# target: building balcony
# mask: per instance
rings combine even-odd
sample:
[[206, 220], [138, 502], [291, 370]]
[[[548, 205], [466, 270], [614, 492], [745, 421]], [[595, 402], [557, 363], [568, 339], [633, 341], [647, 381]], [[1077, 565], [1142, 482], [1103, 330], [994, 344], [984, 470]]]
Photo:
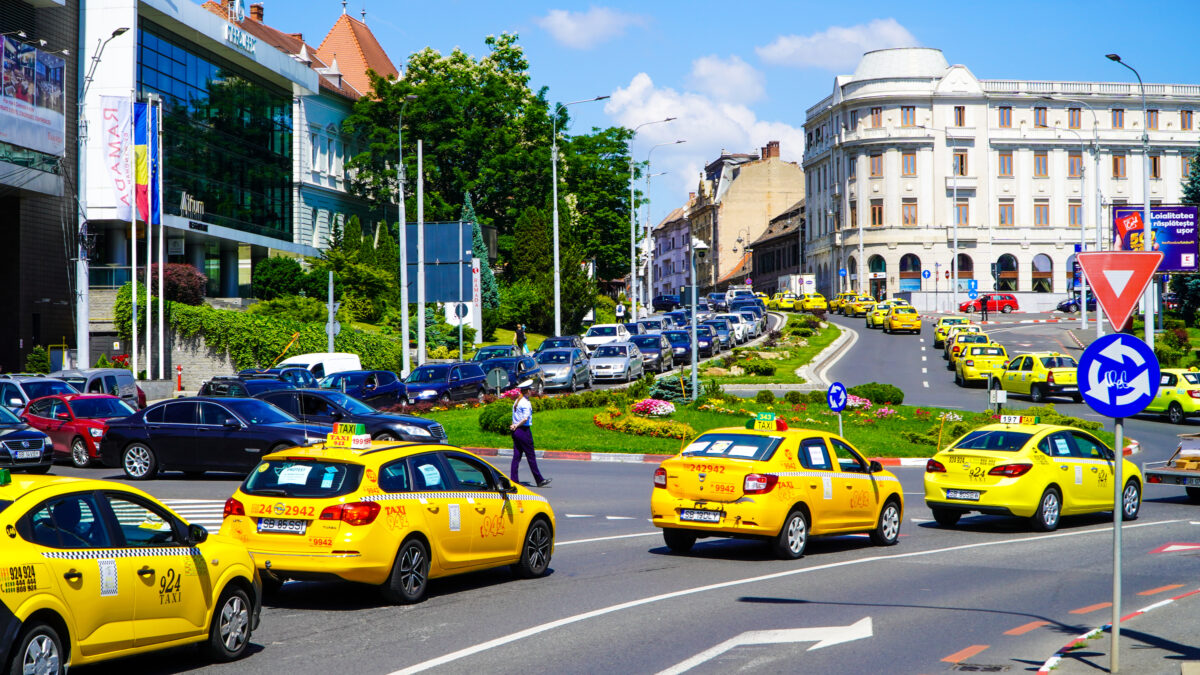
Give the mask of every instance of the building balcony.
[[967, 190], [978, 190], [979, 177], [975, 176], [947, 176], [945, 179], [945, 185], [946, 189], [952, 191], [956, 189], [960, 191]]

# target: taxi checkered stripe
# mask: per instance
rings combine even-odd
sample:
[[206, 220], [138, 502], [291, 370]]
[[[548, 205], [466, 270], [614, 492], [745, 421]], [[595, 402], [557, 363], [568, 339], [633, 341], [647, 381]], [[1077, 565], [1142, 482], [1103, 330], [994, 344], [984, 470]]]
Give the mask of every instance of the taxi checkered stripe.
[[48, 559], [71, 560], [106, 559], [155, 556], [194, 556], [202, 554], [198, 548], [168, 547], [170, 548], [134, 548], [112, 549], [79, 550], [65, 551], [42, 552], [43, 557]]
[[835, 473], [820, 471], [799, 471], [797, 472], [772, 472], [772, 474], [780, 478], [793, 477], [823, 477], [849, 479], [859, 478], [860, 479], [869, 479], [881, 482], [899, 482], [897, 478], [884, 476], [875, 476], [867, 474], [857, 473]]
[[[502, 499], [502, 495], [485, 492], [418, 492], [414, 493], [392, 493], [380, 495], [367, 495], [362, 497], [361, 501], [371, 502], [401, 500], [439, 499]], [[534, 495], [511, 495], [506, 498], [515, 501], [536, 501], [547, 502], [546, 498]]]

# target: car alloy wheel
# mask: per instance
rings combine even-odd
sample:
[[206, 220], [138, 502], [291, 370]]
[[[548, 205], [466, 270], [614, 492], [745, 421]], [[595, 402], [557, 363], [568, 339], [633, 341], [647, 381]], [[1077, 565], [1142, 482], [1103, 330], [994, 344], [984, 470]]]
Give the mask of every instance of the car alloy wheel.
[[785, 559], [796, 559], [802, 556], [806, 545], [808, 536], [807, 519], [802, 511], [797, 510], [790, 513], [774, 543], [773, 547], [778, 557]]
[[243, 592], [235, 592], [230, 594], [221, 608], [219, 614], [218, 634], [224, 649], [231, 653], [237, 653], [241, 651], [249, 637], [249, 605]]
[[533, 521], [526, 535], [522, 549], [522, 554], [515, 570], [522, 578], [533, 578], [543, 576], [549, 567], [553, 545], [553, 538], [548, 523], [540, 518]]
[[419, 602], [424, 599], [427, 590], [429, 566], [430, 562], [426, 547], [420, 539], [410, 538], [401, 545], [389, 579], [383, 584], [383, 593], [386, 599], [394, 603], [410, 604]]
[[1033, 526], [1035, 530], [1045, 532], [1053, 531], [1058, 527], [1061, 511], [1061, 498], [1057, 489], [1052, 487], [1046, 489], [1041, 498], [1037, 512], [1033, 515]]
[[65, 672], [62, 656], [61, 638], [51, 626], [40, 622], [31, 625], [26, 637], [21, 643], [17, 657], [13, 659], [14, 672], [33, 673], [40, 675], [56, 675]]
[[889, 499], [885, 504], [880, 514], [877, 526], [870, 534], [871, 541], [877, 545], [888, 546], [897, 544], [901, 522], [901, 515], [899, 507], [894, 500]]
[[1001, 312], [1007, 314], [1007, 313], [1011, 313], [1013, 311], [1013, 307], [1010, 305], [1006, 305], [1001, 308]]
[[1168, 419], [1173, 424], [1180, 424], [1184, 422], [1185, 416], [1182, 407], [1176, 402], [1172, 402], [1168, 408]]
[[135, 443], [126, 448], [123, 454], [122, 466], [127, 477], [136, 480], [142, 480], [154, 477], [157, 467], [157, 463], [153, 451], [146, 445], [139, 443]]
[[81, 438], [77, 438], [73, 440], [71, 448], [71, 459], [73, 464], [78, 468], [87, 468], [91, 463], [91, 458], [87, 448], [86, 442]]
[[1140, 489], [1138, 484], [1135, 480], [1131, 480], [1126, 483], [1122, 496], [1123, 520], [1136, 520], [1139, 514], [1140, 508]]

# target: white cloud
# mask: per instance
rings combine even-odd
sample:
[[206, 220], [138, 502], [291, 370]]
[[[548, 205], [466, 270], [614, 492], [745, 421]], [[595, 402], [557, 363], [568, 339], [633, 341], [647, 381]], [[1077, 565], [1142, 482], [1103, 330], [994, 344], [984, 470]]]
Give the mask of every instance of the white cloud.
[[765, 81], [763, 75], [736, 55], [724, 60], [714, 54], [694, 60], [688, 82], [691, 87], [722, 101], [739, 101], [745, 103], [750, 103], [761, 99], [765, 92]]
[[593, 6], [585, 12], [575, 12], [558, 9], [550, 10], [546, 16], [535, 19], [536, 23], [550, 34], [558, 43], [569, 48], [585, 50], [622, 35], [630, 26], [644, 26], [646, 22], [645, 16], [620, 12], [609, 8]]
[[703, 167], [725, 150], [731, 152], [758, 152], [770, 140], [779, 140], [782, 160], [800, 162], [803, 152], [804, 130], [782, 121], [761, 120], [748, 106], [738, 102], [726, 102], [704, 94], [656, 86], [648, 74], [640, 73], [633, 77], [628, 86], [614, 91], [605, 106], [605, 112], [618, 124], [631, 128], [644, 122], [676, 117], [672, 123], [647, 125], [639, 131], [633, 147], [635, 161], [644, 161], [650, 147], [684, 138], [685, 144], [663, 146], [653, 152], [651, 172], [668, 171], [669, 175], [656, 180], [651, 196], [655, 223], [671, 209], [684, 203], [688, 192], [696, 190]]
[[826, 30], [808, 35], [783, 35], [767, 45], [755, 48], [758, 55], [766, 63], [799, 67], [816, 67], [836, 71], [848, 71], [858, 63], [862, 54], [868, 51], [895, 47], [916, 46], [920, 43], [907, 29], [893, 18], [872, 20], [868, 23], [848, 27], [834, 26]]

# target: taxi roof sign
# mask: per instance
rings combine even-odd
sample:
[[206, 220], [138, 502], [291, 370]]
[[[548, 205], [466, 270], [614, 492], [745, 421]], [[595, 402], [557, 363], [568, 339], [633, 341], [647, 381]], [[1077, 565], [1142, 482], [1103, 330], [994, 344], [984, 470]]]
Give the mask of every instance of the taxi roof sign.
[[372, 437], [366, 433], [366, 428], [364, 424], [346, 423], [338, 423], [334, 425], [334, 432], [326, 437], [325, 447], [343, 449], [365, 449], [371, 447]]
[[1119, 332], [1128, 320], [1141, 296], [1164, 258], [1162, 251], [1119, 251], [1115, 252], [1082, 252], [1077, 254], [1077, 258], [1098, 301], [1114, 330]]
[[1008, 415], [996, 415], [991, 419], [998, 419], [1001, 424], [1011, 424], [1034, 425], [1040, 424], [1040, 417], [1032, 416]]
[[747, 429], [771, 431], [786, 431], [788, 428], [785, 421], [781, 418], [778, 418], [774, 412], [758, 412], [753, 419], [748, 420], [745, 426]]

